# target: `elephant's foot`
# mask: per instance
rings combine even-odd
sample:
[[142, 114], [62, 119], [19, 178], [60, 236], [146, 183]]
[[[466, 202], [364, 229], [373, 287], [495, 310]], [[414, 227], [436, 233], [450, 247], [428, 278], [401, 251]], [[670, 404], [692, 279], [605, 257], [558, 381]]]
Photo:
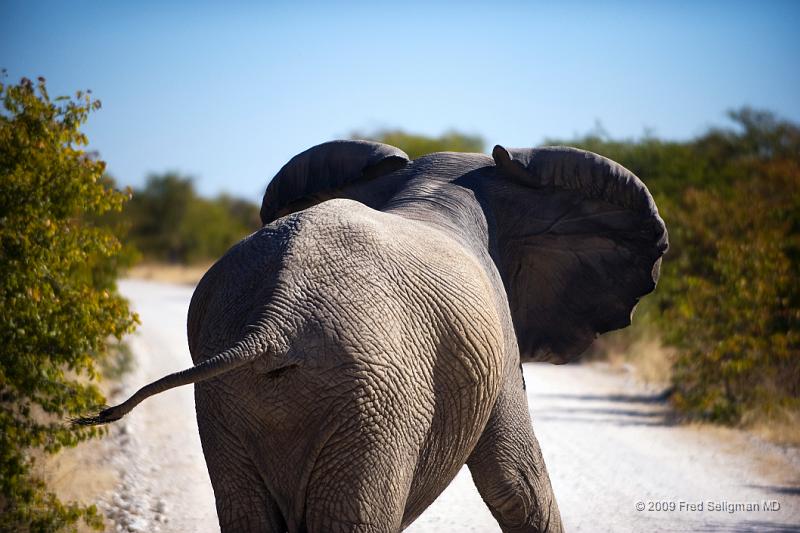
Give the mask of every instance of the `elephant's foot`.
[[467, 463], [478, 491], [505, 533], [563, 532], [561, 518], [538, 442], [534, 436], [522, 385], [518, 383], [518, 387], [508, 384], [498, 398], [488, 424]]

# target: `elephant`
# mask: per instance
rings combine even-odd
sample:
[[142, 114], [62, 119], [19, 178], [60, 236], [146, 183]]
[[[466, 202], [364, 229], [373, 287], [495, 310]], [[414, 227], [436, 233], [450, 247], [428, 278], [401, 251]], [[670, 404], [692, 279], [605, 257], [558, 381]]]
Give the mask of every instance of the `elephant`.
[[193, 293], [188, 315], [188, 340], [194, 366], [146, 385], [124, 402], [78, 420], [85, 425], [117, 421], [147, 397], [179, 385], [195, 384], [196, 416], [222, 531], [402, 531], [433, 502], [466, 463], [482, 498], [504, 532], [562, 531], [562, 521], [528, 409], [521, 364], [526, 361], [575, 361], [599, 334], [628, 326], [639, 298], [655, 290], [662, 256], [668, 248], [667, 231], [648, 189], [631, 171], [597, 154], [569, 147], [509, 149], [496, 145], [491, 154], [441, 152], [411, 160], [398, 148], [370, 141], [344, 140], [317, 145], [289, 160], [268, 184], [260, 211], [263, 227], [232, 247], [204, 276]]

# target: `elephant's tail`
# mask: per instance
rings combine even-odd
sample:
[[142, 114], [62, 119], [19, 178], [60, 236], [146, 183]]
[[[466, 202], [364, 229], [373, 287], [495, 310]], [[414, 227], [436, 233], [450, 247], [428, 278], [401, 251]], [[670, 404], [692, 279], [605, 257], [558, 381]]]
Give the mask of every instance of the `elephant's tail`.
[[118, 420], [128, 413], [141, 402], [151, 396], [179, 386], [203, 381], [225, 373], [241, 366], [264, 354], [265, 349], [262, 343], [258, 341], [256, 337], [246, 337], [232, 347], [192, 367], [166, 376], [143, 387], [124, 402], [118, 405], [100, 410], [98, 413], [77, 418], [70, 420], [74, 424], [87, 426], [104, 424]]

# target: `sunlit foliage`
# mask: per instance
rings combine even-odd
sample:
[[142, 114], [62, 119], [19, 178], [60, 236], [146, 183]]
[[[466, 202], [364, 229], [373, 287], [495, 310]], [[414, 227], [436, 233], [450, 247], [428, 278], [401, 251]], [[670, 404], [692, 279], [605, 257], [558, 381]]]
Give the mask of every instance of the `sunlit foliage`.
[[161, 175], [151, 175], [143, 188], [134, 190], [132, 199], [126, 206], [121, 216], [127, 228], [126, 239], [141, 252], [146, 260], [173, 263], [194, 263], [215, 260], [225, 253], [229, 247], [261, 226], [256, 204], [222, 195], [214, 199], [201, 198], [196, 192], [191, 178], [172, 173]]
[[24, 79], [17, 85], [0, 82], [0, 205], [0, 421], [0, 531], [49, 531], [73, 527], [80, 518], [98, 529], [103, 524], [95, 507], [61, 503], [32, 473], [32, 450], [52, 453], [97, 435], [98, 429], [66, 425], [65, 417], [81, 414], [105, 401], [95, 384], [99, 364], [107, 357], [109, 339], [119, 339], [133, 329], [136, 319], [114, 286], [121, 245], [109, 230], [92, 222], [102, 213], [121, 209], [127, 195], [114, 190], [102, 176], [106, 165], [86, 152], [87, 138], [79, 131], [89, 114], [101, 105], [87, 93], [50, 99], [42, 78], [35, 82]]
[[655, 294], [644, 299], [634, 325], [657, 328], [666, 342], [678, 351], [673, 367], [674, 405], [690, 416], [731, 423], [771, 417], [800, 410], [800, 178], [800, 128], [771, 114], [746, 108], [729, 114], [735, 127], [712, 130], [690, 142], [667, 142], [648, 137], [639, 141], [615, 141], [595, 135], [576, 140], [550, 142], [580, 146], [618, 161], [639, 175], [653, 192], [670, 233], [671, 248], [663, 263], [661, 281]]
[[768, 417], [785, 409], [796, 410], [800, 405], [800, 197], [800, 129], [775, 121], [772, 117], [748, 112], [734, 115], [743, 127], [741, 134], [714, 132], [701, 141], [704, 149], [709, 151], [711, 167], [728, 176], [728, 182], [718, 187], [688, 189], [682, 194], [680, 207], [672, 211], [682, 244], [672, 279], [667, 285], [672, 299], [662, 319], [666, 340], [680, 349], [674, 371], [675, 403], [680, 408], [707, 418], [736, 423], [755, 408]]
[[483, 152], [485, 143], [482, 137], [475, 135], [468, 135], [453, 131], [448, 131], [438, 137], [433, 137], [405, 132], [401, 130], [382, 130], [370, 134], [358, 133], [353, 133], [350, 138], [357, 139], [373, 140], [395, 146], [401, 149], [412, 159], [431, 153], [447, 151], [460, 152]]

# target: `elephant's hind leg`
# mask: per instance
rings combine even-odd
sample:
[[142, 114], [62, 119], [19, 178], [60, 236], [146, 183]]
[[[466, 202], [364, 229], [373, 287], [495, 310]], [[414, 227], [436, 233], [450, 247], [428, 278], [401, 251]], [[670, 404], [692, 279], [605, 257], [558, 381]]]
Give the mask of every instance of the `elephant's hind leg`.
[[467, 462], [478, 491], [505, 533], [518, 532], [562, 531], [562, 522], [538, 442], [533, 434], [527, 403], [520, 376], [520, 380], [514, 379], [507, 381], [497, 400], [488, 423], [478, 443]]
[[345, 411], [342, 416], [347, 422], [329, 438], [317, 459], [308, 484], [306, 499], [306, 529], [312, 533], [360, 532], [381, 533], [395, 532], [400, 530], [415, 460], [400, 443], [401, 439], [392, 424], [369, 421], [358, 415], [351, 416]]
[[[221, 533], [284, 533], [287, 529], [284, 518], [275, 500], [269, 493], [255, 466], [236, 437], [219, 421], [207, 416], [198, 416], [199, 431], [209, 473], [214, 491]], [[204, 395], [196, 394], [196, 402], [200, 413], [205, 402], [210, 400]]]

